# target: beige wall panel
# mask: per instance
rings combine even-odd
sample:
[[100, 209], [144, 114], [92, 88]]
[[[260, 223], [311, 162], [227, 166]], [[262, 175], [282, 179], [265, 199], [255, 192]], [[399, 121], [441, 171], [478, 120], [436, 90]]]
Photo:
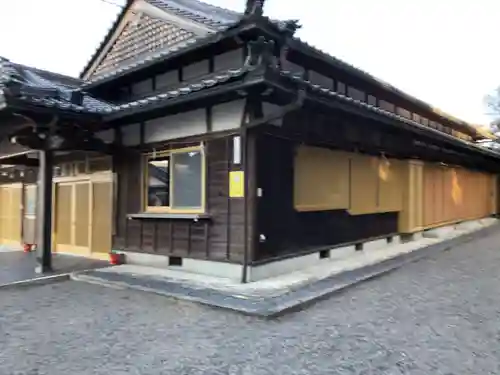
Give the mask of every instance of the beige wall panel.
[[437, 219], [436, 214], [436, 205], [435, 201], [437, 197], [436, 193], [436, 170], [433, 165], [428, 164], [424, 164], [423, 171], [423, 225], [426, 226], [436, 222]]
[[399, 230], [404, 233], [408, 233], [443, 224], [469, 219], [484, 217], [496, 212], [498, 199], [498, 182], [496, 177], [485, 173], [474, 172], [458, 167], [452, 167], [434, 163], [426, 163], [414, 160], [406, 161], [373, 157], [359, 154], [347, 153], [312, 147], [302, 146], [297, 149], [295, 161], [295, 178], [294, 201], [296, 209], [300, 211], [311, 211], [337, 209], [347, 209], [351, 215], [370, 214], [380, 212], [399, 212]]
[[75, 190], [75, 210], [74, 214], [75, 220], [74, 236], [75, 240], [75, 246], [82, 247], [89, 247], [90, 214], [89, 200], [90, 196], [90, 183], [77, 183], [74, 188]]
[[4, 212], [5, 211], [8, 204], [8, 197], [6, 197], [5, 193], [6, 189], [0, 186], [0, 242], [2, 241], [3, 237], [7, 230], [6, 228], [7, 222]]
[[412, 169], [414, 180], [412, 183], [412, 188], [414, 191], [413, 195], [412, 204], [414, 208], [413, 223], [414, 225], [413, 230], [420, 230], [424, 225], [424, 211], [422, 203], [424, 195], [423, 186], [424, 170], [424, 166], [422, 162], [412, 162]]
[[395, 159], [389, 159], [381, 158], [379, 162], [378, 172], [379, 182], [378, 192], [379, 196], [378, 201], [378, 212], [390, 212], [401, 211], [403, 208], [403, 191], [404, 187], [403, 172], [404, 165], [403, 162]]
[[482, 174], [483, 180], [483, 187], [482, 189], [484, 198], [482, 200], [482, 209], [481, 216], [484, 217], [490, 215], [490, 211], [491, 189], [491, 178], [490, 174], [484, 173]]
[[401, 174], [403, 189], [402, 193], [403, 203], [402, 211], [400, 212], [398, 220], [398, 227], [400, 232], [406, 232], [411, 230], [412, 224], [411, 222], [412, 220], [410, 213], [412, 208], [410, 197], [411, 192], [410, 189], [410, 184], [412, 177], [410, 171], [410, 165], [408, 162], [402, 161], [402, 169]]
[[467, 191], [467, 187], [466, 170], [462, 168], [455, 168], [455, 174], [452, 178], [452, 182], [453, 188], [452, 193], [452, 197], [455, 207], [455, 216], [461, 219], [465, 219], [467, 217], [466, 213]]
[[14, 185], [6, 185], [0, 187], [0, 242], [8, 244], [20, 244], [22, 241], [21, 235], [22, 229], [22, 220], [21, 216], [22, 210], [22, 184], [16, 184]]
[[349, 202], [349, 157], [347, 153], [339, 152], [321, 148], [301, 146], [297, 149], [295, 158], [294, 171], [294, 202], [295, 208], [299, 211], [312, 211], [342, 209], [347, 209]]
[[455, 211], [455, 205], [453, 197], [456, 192], [456, 188], [453, 184], [453, 180], [454, 168], [446, 168], [446, 167], [442, 169], [443, 185], [443, 197], [442, 199], [443, 203], [442, 222], [449, 222], [454, 220], [457, 215]]
[[55, 225], [56, 223], [55, 238], [57, 244], [61, 244], [68, 245], [72, 244], [71, 227], [72, 229], [72, 193], [73, 185], [57, 185], [56, 196]]
[[377, 199], [378, 201], [378, 168], [379, 162], [378, 158], [359, 154], [353, 154], [351, 161], [351, 196], [349, 214], [354, 215], [376, 213], [378, 210]]
[[463, 182], [465, 193], [463, 213], [463, 218], [472, 218], [474, 215], [474, 208], [476, 204], [476, 200], [473, 198], [476, 182], [475, 173], [467, 170], [463, 171], [463, 178], [464, 182]]
[[399, 215], [399, 231], [403, 233], [411, 233], [422, 229], [424, 218], [424, 183], [423, 162], [416, 160], [407, 160], [405, 161], [401, 161], [402, 167], [403, 208]]
[[22, 186], [18, 186], [10, 189], [10, 199], [11, 197], [10, 206], [10, 232], [8, 235], [8, 239], [13, 242], [20, 243], [22, 242], [22, 193]]
[[427, 163], [424, 169], [424, 200], [423, 204], [424, 214], [424, 226], [430, 227], [458, 221], [481, 218], [490, 215], [495, 208], [496, 203], [496, 186], [495, 177], [490, 174], [470, 171], [459, 167], [446, 167], [435, 164]]
[[424, 218], [424, 214], [422, 202], [423, 198], [423, 181], [424, 171], [422, 162], [412, 162], [413, 172], [415, 179], [413, 183], [414, 189], [414, 197], [413, 202], [415, 214], [414, 217], [414, 229], [419, 230], [423, 227], [424, 223], [423, 218]]
[[435, 196], [434, 203], [435, 207], [434, 218], [434, 223], [438, 224], [446, 222], [445, 207], [445, 185], [444, 181], [445, 177], [445, 168], [438, 165], [434, 167], [434, 177], [435, 181], [434, 186], [434, 192]]
[[481, 209], [482, 181], [481, 174], [477, 172], [471, 172], [471, 184], [470, 189], [468, 194], [468, 198], [471, 203], [467, 217], [471, 219], [481, 216], [482, 207]]
[[112, 182], [106, 183], [93, 183], [93, 199], [92, 222], [92, 252], [103, 253], [109, 253], [111, 249], [112, 229]]

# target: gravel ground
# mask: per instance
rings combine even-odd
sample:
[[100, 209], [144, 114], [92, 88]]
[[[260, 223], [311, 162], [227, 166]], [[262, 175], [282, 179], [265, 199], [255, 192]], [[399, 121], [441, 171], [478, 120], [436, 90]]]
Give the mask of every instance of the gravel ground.
[[191, 374], [259, 375], [264, 374], [413, 374], [417, 375], [462, 374], [472, 375], [500, 374], [500, 248], [500, 233], [406, 266], [395, 272], [355, 287], [302, 311], [271, 321], [257, 319], [143, 293], [111, 289], [75, 282], [70, 282], [16, 291], [0, 291], [0, 374], [60, 375], [101, 374]]

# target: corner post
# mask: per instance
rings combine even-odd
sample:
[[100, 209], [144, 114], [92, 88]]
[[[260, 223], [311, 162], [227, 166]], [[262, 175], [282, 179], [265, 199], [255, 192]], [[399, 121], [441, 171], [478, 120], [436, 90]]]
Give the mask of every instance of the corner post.
[[38, 235], [37, 242], [37, 258], [38, 266], [36, 270], [37, 273], [46, 273], [52, 271], [52, 194], [53, 172], [53, 151], [45, 149], [39, 152], [39, 160], [40, 164], [39, 168], [38, 195], [37, 231]]

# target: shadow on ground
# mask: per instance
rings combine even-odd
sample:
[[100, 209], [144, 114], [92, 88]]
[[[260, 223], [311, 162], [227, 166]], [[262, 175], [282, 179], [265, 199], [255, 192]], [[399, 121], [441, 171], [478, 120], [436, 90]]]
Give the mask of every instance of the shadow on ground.
[[26, 253], [19, 251], [13, 252], [0, 252], [0, 285], [51, 275], [55, 275], [104, 267], [109, 266], [109, 263], [102, 261], [85, 258], [59, 254], [53, 254], [53, 273], [40, 275], [34, 272], [37, 264], [36, 257], [36, 253]]

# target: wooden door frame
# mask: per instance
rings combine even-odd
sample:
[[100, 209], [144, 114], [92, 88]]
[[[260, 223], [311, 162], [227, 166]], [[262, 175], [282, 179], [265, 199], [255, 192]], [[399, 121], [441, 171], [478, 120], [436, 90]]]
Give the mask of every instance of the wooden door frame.
[[[76, 176], [62, 177], [53, 178], [53, 194], [52, 237], [53, 249], [58, 253], [66, 253], [78, 256], [92, 256], [92, 251], [93, 235], [94, 183], [109, 183], [113, 185], [115, 178], [114, 173], [109, 170], [104, 172], [98, 172], [91, 174], [84, 174]], [[72, 244], [62, 244], [63, 246], [67, 246], [60, 250], [61, 245], [57, 243], [57, 230], [56, 226], [57, 204], [57, 190], [60, 185], [65, 186], [72, 186], [71, 201], [71, 236]], [[89, 231], [88, 236], [88, 248], [74, 246], [75, 238], [75, 200], [76, 196], [75, 191], [76, 184], [88, 184], [89, 191], [88, 198]], [[110, 212], [111, 218], [114, 213]], [[111, 208], [113, 212], [114, 207]]]

